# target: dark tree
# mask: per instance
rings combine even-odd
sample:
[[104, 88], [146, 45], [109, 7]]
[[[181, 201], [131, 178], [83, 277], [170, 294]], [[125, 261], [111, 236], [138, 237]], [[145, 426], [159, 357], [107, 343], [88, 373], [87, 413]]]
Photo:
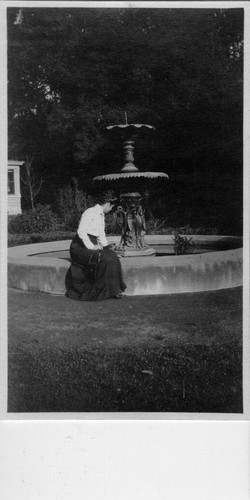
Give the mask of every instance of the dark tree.
[[136, 153], [137, 165], [147, 170], [155, 169], [167, 172], [170, 176], [168, 187], [162, 187], [161, 201], [151, 200], [154, 212], [167, 214], [170, 222], [181, 221], [185, 224], [208, 224], [223, 228], [230, 222], [232, 229], [239, 232], [242, 209], [242, 146], [243, 52], [243, 9], [58, 9], [9, 8], [8, 13], [9, 144], [9, 155], [13, 158], [22, 158], [27, 155], [36, 158], [34, 165], [44, 180], [41, 198], [50, 203], [56, 188], [70, 182], [73, 177], [78, 177], [82, 186], [88, 188], [92, 177], [98, 173], [115, 171], [120, 166], [121, 156], [119, 144], [110, 143], [104, 133], [106, 125], [123, 122], [125, 110], [130, 122], [143, 122], [155, 125], [157, 132], [151, 141], [138, 143]]

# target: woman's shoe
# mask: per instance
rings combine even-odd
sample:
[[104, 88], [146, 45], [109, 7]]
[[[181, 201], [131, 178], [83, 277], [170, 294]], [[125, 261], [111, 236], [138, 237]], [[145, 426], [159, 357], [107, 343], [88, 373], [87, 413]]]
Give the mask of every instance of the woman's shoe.
[[124, 293], [122, 292], [121, 292], [116, 295], [111, 298], [118, 299], [122, 299], [124, 297]]

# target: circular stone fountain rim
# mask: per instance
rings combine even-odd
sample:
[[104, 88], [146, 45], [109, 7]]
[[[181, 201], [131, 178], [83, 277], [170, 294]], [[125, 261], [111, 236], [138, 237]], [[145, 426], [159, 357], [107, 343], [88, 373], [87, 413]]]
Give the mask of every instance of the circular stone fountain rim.
[[[120, 258], [125, 267], [135, 263], [137, 267], [145, 266], [145, 264], [149, 264], [154, 267], [164, 263], [164, 265], [172, 264], [180, 265], [185, 262], [191, 262], [198, 259], [204, 261], [212, 261], [225, 258], [230, 255], [235, 257], [242, 253], [242, 247], [226, 250], [218, 250], [207, 253], [197, 254], [175, 255], [168, 255], [159, 257], [155, 256]], [[11, 247], [8, 250], [8, 261], [15, 263], [18, 261], [22, 264], [37, 264], [38, 262], [36, 255], [43, 253], [69, 249], [70, 240], [58, 240], [58, 241], [35, 243]], [[194, 242], [197, 241], [201, 245], [208, 245], [217, 242], [230, 241], [239, 242], [243, 241], [243, 238], [234, 236], [202, 235], [186, 235], [187, 238], [192, 238]], [[150, 245], [162, 244], [169, 245], [173, 245], [173, 235], [146, 235], [145, 240]], [[53, 257], [48, 258], [39, 256], [39, 265], [46, 265], [58, 263], [61, 266], [69, 267], [69, 262], [61, 258]], [[120, 240], [120, 236], [107, 236], [108, 241], [118, 243]]]
[[[197, 254], [136, 257], [121, 257], [124, 279], [127, 285], [127, 295], [152, 295], [194, 292], [200, 292], [230, 288], [242, 285], [242, 247], [235, 249], [235, 244], [242, 242], [242, 238], [234, 237], [203, 235], [193, 235], [194, 239], [199, 240], [199, 245], [207, 245], [221, 241], [232, 241], [234, 249]], [[8, 287], [29, 291], [65, 295], [65, 281], [70, 264], [69, 260], [57, 257], [44, 257], [38, 254], [56, 251], [68, 250], [72, 240], [57, 241], [31, 244], [9, 248], [8, 277]], [[147, 235], [146, 240], [149, 245], [166, 244], [173, 245], [173, 235]], [[120, 236], [115, 237], [108, 237], [108, 241], [120, 242]]]

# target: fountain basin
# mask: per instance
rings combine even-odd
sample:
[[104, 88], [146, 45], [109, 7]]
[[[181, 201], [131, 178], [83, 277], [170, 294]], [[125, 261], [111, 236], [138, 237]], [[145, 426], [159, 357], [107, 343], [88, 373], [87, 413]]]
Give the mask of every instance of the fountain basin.
[[[197, 292], [242, 286], [242, 239], [238, 237], [206, 235], [187, 235], [188, 238], [192, 237], [194, 242], [198, 244], [201, 249], [201, 253], [186, 255], [171, 255], [173, 244], [173, 235], [149, 235], [145, 238], [148, 245], [168, 248], [170, 255], [120, 258], [127, 287], [126, 295], [146, 295]], [[70, 244], [69, 240], [19, 246], [8, 249], [8, 287], [24, 290], [38, 291], [56, 294], [65, 294], [65, 277], [71, 261], [67, 257]], [[119, 242], [120, 237], [108, 237], [109, 242]], [[202, 253], [202, 248], [210, 248], [209, 252]]]

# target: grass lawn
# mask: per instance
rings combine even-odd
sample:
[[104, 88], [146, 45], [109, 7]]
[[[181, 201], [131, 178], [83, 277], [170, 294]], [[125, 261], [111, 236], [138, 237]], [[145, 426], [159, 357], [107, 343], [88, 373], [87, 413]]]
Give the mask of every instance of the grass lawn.
[[221, 291], [159, 296], [127, 297], [122, 300], [111, 300], [96, 303], [76, 302], [62, 296], [9, 290], [9, 309], [8, 412], [199, 412], [242, 413], [242, 288]]

